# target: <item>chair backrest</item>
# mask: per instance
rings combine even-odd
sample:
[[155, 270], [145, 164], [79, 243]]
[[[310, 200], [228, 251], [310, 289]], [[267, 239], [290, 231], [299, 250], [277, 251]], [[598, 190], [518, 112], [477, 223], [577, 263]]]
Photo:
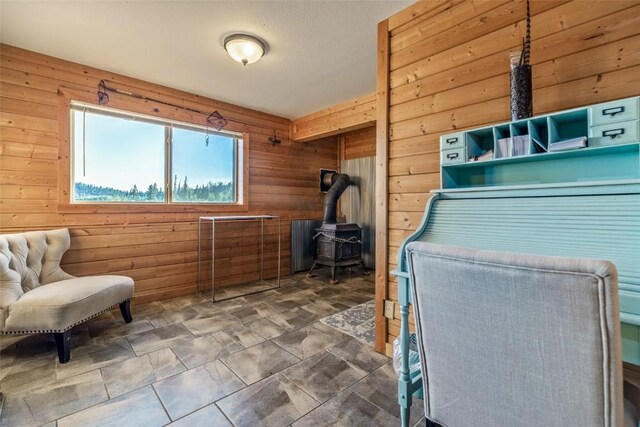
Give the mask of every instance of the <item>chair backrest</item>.
[[560, 258], [474, 250], [427, 243], [415, 242], [407, 246], [407, 251], [417, 333], [425, 387], [425, 413], [428, 419], [448, 427], [473, 425], [488, 426], [617, 426], [622, 424], [622, 371], [617, 273], [614, 265], [607, 261]]
[[39, 286], [73, 277], [63, 271], [60, 267], [60, 262], [64, 253], [70, 248], [70, 238], [68, 229], [56, 229], [58, 230], [39, 231], [0, 235], [0, 331], [4, 329], [4, 321], [7, 309], [25, 293]]

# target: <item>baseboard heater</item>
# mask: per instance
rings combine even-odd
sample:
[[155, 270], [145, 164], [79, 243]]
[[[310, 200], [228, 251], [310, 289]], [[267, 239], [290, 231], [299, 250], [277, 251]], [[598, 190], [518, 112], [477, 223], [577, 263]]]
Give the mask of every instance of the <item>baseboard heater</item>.
[[322, 220], [295, 220], [291, 222], [291, 269], [292, 273], [303, 271], [307, 271], [312, 267], [314, 259], [314, 242], [313, 237], [315, 233], [315, 229], [322, 225]]

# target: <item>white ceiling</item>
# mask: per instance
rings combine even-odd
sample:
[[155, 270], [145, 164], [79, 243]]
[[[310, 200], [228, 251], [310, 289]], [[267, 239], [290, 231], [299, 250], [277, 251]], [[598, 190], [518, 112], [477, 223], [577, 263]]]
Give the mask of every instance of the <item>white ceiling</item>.
[[[294, 118], [375, 91], [377, 23], [408, 6], [412, 1], [217, 1], [109, 1], [14, 1], [0, 0], [0, 40], [4, 43], [129, 76], [290, 118]], [[269, 44], [268, 54], [257, 63], [244, 67], [229, 58], [222, 45], [223, 37], [234, 32], [245, 32], [257, 35]]]

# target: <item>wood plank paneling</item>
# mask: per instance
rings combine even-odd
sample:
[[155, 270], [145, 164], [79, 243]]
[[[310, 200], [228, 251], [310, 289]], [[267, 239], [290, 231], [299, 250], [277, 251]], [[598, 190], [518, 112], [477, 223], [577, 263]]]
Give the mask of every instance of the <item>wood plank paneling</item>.
[[312, 114], [298, 118], [292, 121], [291, 128], [291, 140], [301, 142], [336, 135], [350, 131], [369, 127], [376, 123], [376, 94], [372, 93], [344, 103], [333, 106]]
[[[509, 87], [508, 54], [521, 46], [525, 28], [525, 2], [520, 0], [508, 2], [497, 0], [457, 2], [440, 0], [418, 3], [390, 18], [387, 32], [390, 36], [390, 69], [377, 85], [389, 86], [389, 147], [387, 184], [389, 193], [387, 238], [388, 270], [395, 268], [398, 246], [419, 225], [431, 190], [439, 187], [439, 134], [509, 120]], [[636, 0], [588, 1], [557, 1], [532, 2], [532, 53], [534, 114], [541, 114], [640, 94], [640, 6]], [[399, 332], [399, 319], [389, 321], [386, 349]], [[385, 274], [386, 291], [390, 299], [397, 299], [397, 286], [393, 278]]]
[[363, 129], [344, 133], [339, 135], [340, 139], [341, 148], [340, 160], [349, 160], [367, 157], [371, 157], [376, 155], [376, 126], [371, 126]]
[[[60, 117], [65, 117], [57, 94], [60, 88], [95, 96], [98, 82], [104, 78], [120, 88], [166, 102], [203, 111], [217, 110], [230, 121], [228, 129], [248, 133], [250, 142], [249, 157], [246, 162], [249, 172], [249, 214], [274, 214], [282, 216], [282, 272], [289, 272], [290, 219], [321, 218], [323, 197], [318, 190], [318, 168], [337, 169], [337, 138], [293, 144], [289, 137], [290, 120], [212, 99], [5, 45], [0, 45], [0, 233], [49, 228], [69, 227], [72, 235], [72, 246], [63, 259], [63, 266], [72, 274], [122, 274], [135, 278], [137, 301], [147, 301], [192, 293], [196, 290], [198, 212], [183, 207], [164, 212], [124, 208], [120, 212], [102, 208], [91, 211], [66, 209], [58, 204], [58, 190], [61, 180], [58, 170]], [[255, 274], [256, 234], [245, 236], [235, 234], [234, 228], [221, 226], [216, 261], [225, 284], [232, 285]], [[123, 97], [118, 102], [149, 114], [186, 121], [199, 120], [198, 116], [161, 104]], [[275, 258], [267, 257], [266, 271], [274, 272]], [[283, 142], [278, 145], [270, 144], [267, 138], [275, 133]], [[218, 214], [213, 205], [206, 215]]]

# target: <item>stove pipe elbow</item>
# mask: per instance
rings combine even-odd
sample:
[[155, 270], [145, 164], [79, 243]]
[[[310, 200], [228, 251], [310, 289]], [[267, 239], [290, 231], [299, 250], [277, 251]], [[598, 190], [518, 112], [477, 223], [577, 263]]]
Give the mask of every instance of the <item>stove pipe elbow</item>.
[[325, 185], [331, 185], [331, 186], [325, 195], [324, 204], [324, 211], [323, 224], [333, 224], [337, 223], [337, 201], [342, 194], [350, 184], [350, 177], [345, 174], [340, 174], [334, 173], [325, 175], [323, 179]]

